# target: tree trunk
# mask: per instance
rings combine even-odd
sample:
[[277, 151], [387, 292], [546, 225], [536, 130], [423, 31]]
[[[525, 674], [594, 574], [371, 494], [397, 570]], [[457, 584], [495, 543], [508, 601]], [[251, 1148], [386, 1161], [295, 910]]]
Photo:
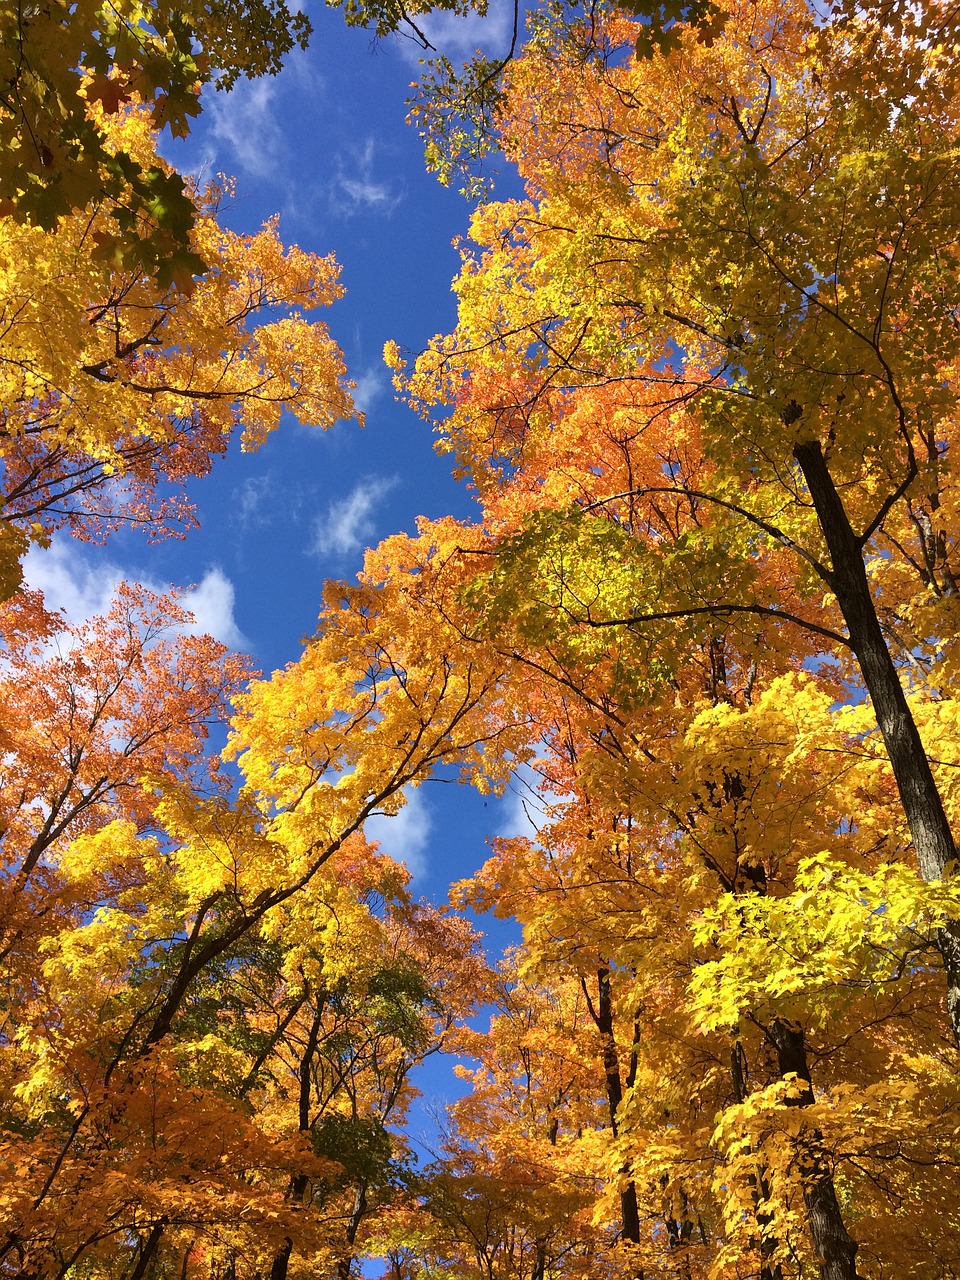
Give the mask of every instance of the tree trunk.
[[[298, 1123], [301, 1134], [308, 1134], [310, 1127], [311, 1072], [313, 1059], [318, 1046], [321, 1027], [324, 998], [321, 994], [311, 1026], [299, 1070]], [[286, 1280], [294, 1243], [290, 1237], [286, 1237], [274, 1256], [269, 1280]], [[286, 1198], [288, 1202], [295, 1204], [302, 1200], [309, 1186], [309, 1177], [299, 1174], [291, 1177]]]
[[140, 1251], [135, 1267], [128, 1280], [142, 1280], [157, 1250], [164, 1231], [164, 1222], [157, 1222], [152, 1228]]
[[[848, 629], [850, 644], [858, 662], [876, 714], [911, 833], [921, 874], [925, 881], [939, 880], [951, 871], [957, 851], [930, 764], [881, 629], [864, 564], [861, 541], [855, 536], [818, 441], [796, 444], [793, 454], [805, 478], [830, 555], [832, 570], [826, 583], [835, 595]], [[937, 932], [936, 942], [943, 960], [947, 983], [947, 1006], [954, 1037], [960, 1046], [960, 922], [950, 922]]]
[[[618, 1135], [617, 1113], [623, 1098], [622, 1082], [613, 1029], [613, 1012], [609, 970], [603, 969], [598, 972], [598, 1001], [594, 1014], [594, 1019], [603, 1041], [603, 1061], [611, 1129], [615, 1139]], [[635, 1185], [630, 1180], [620, 1192], [621, 1214], [621, 1235], [623, 1240], [640, 1246], [640, 1226], [639, 1211]], [[637, 1273], [637, 1280], [642, 1280], [642, 1273]]]
[[[784, 1280], [781, 1266], [772, 1260], [778, 1243], [769, 1230], [772, 1216], [759, 1208], [761, 1201], [769, 1201], [769, 1187], [762, 1172], [753, 1183], [752, 1191], [756, 1220], [761, 1232], [758, 1247], [760, 1262], [759, 1280]], [[736, 1102], [743, 1105], [748, 1096], [746, 1055], [738, 1038], [734, 1043], [731, 1053], [731, 1076]]]
[[[856, 1268], [857, 1244], [849, 1234], [844, 1224], [831, 1173], [818, 1149], [823, 1136], [814, 1129], [809, 1136], [812, 1148], [802, 1163], [804, 1179], [804, 1200], [807, 1211], [807, 1220], [819, 1263], [821, 1280], [862, 1280]], [[798, 1107], [810, 1106], [814, 1100], [802, 1028], [776, 1018], [766, 1032], [776, 1051], [781, 1077], [793, 1073], [801, 1086], [800, 1091], [787, 1105]]]
[[[365, 1184], [361, 1183], [356, 1189], [353, 1209], [345, 1232], [347, 1241], [350, 1246], [354, 1245], [359, 1226], [368, 1209], [368, 1204]], [[352, 1252], [337, 1263], [337, 1274], [338, 1280], [350, 1280], [354, 1255]]]
[[270, 1280], [286, 1280], [288, 1268], [293, 1246], [293, 1240], [287, 1236], [275, 1254], [271, 1268]]

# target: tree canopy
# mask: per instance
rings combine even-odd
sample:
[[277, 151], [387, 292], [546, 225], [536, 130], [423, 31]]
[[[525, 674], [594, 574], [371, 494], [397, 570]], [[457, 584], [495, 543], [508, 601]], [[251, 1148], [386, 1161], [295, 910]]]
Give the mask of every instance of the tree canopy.
[[[184, 532], [193, 519], [183, 488], [187, 478], [205, 474], [238, 428], [244, 449], [257, 449], [287, 410], [304, 422], [324, 429], [354, 413], [342, 358], [325, 325], [307, 314], [341, 296], [336, 262], [282, 245], [275, 219], [255, 235], [239, 236], [219, 224], [216, 209], [225, 192], [214, 186], [190, 199], [196, 221], [189, 242], [210, 268], [199, 278], [162, 286], [143, 266], [127, 267], [130, 246], [121, 247], [108, 210], [100, 206], [63, 217], [52, 232], [5, 218], [0, 266], [0, 307], [6, 317], [0, 366], [4, 405], [0, 430], [2, 524], [0, 578], [8, 595], [19, 581], [19, 558], [29, 540], [46, 540], [55, 529], [66, 527], [77, 537], [100, 540], [120, 526], [137, 525], [154, 538]], [[140, 161], [173, 172], [156, 154], [156, 137], [145, 114], [135, 110], [110, 122], [110, 136]]]
[[[475, 520], [431, 519], [370, 549], [356, 582], [326, 584], [318, 628], [297, 661], [263, 679], [213, 641], [191, 635], [182, 600], [123, 586], [107, 617], [74, 627], [17, 584], [17, 555], [61, 525], [90, 537], [133, 519], [162, 535], [178, 515], [156, 485], [205, 471], [234, 426], [255, 446], [287, 408], [323, 427], [353, 411], [341, 357], [326, 329], [303, 314], [338, 297], [336, 264], [281, 245], [276, 224], [243, 238], [219, 225], [216, 190], [191, 194], [190, 251], [207, 269], [162, 281], [110, 206], [88, 191], [44, 223], [10, 212], [2, 266], [6, 592], [0, 618], [3, 725], [0, 1059], [0, 1273], [32, 1280], [349, 1280], [377, 1256], [389, 1280], [806, 1280], [946, 1280], [959, 1274], [956, 1132], [960, 1129], [960, 901], [954, 833], [960, 820], [956, 457], [960, 187], [957, 16], [939, 3], [823, 8], [792, 0], [730, 0], [714, 9], [662, 10], [659, 27], [627, 7], [541, 11], [464, 120], [448, 86], [421, 107], [439, 167], [456, 165], [487, 130], [527, 184], [524, 198], [478, 204], [463, 245], [456, 326], [415, 357], [387, 344], [398, 391], [426, 417], [481, 504]], [[411, 901], [407, 874], [364, 835], [370, 817], [400, 812], [413, 789], [452, 771], [486, 795], [521, 777], [539, 798], [535, 831], [501, 839], [443, 909]], [[416, 1064], [440, 1050], [456, 1054], [463, 1087], [430, 1161], [417, 1165], [405, 1127]], [[92, 116], [116, 153], [163, 172], [146, 107], [121, 109], [128, 85], [111, 71]], [[524, 942], [495, 964], [481, 955], [466, 907], [519, 920]], [[297, 22], [281, 8], [263, 11], [265, 70]], [[210, 725], [230, 725], [222, 755], [205, 741]]]

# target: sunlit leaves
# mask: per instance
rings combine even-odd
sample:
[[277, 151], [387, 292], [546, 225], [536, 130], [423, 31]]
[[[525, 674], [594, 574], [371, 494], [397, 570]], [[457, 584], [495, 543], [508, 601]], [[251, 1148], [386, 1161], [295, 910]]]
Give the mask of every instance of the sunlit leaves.
[[[140, 266], [129, 266], [130, 237], [122, 248], [111, 230], [108, 206], [64, 217], [55, 233], [6, 220], [0, 263], [0, 303], [7, 318], [0, 375], [5, 407], [0, 428], [4, 505], [6, 577], [16, 585], [13, 559], [23, 551], [23, 538], [42, 540], [64, 524], [79, 536], [101, 538], [118, 527], [141, 526], [154, 538], [182, 531], [194, 518], [181, 490], [188, 476], [204, 475], [238, 428], [244, 448], [257, 448], [288, 410], [312, 425], [327, 427], [353, 412], [342, 358], [325, 325], [309, 314], [341, 296], [336, 262], [282, 245], [275, 219], [253, 236], [239, 236], [218, 225], [217, 205], [224, 192], [214, 188], [190, 200], [197, 219], [188, 242], [210, 267], [200, 278], [162, 286]], [[113, 117], [107, 135], [142, 159], [156, 163], [155, 139], [142, 112]], [[174, 177], [163, 165], [157, 171], [164, 182]]]
[[123, 0], [116, 5], [89, 1], [75, 6], [53, 5], [27, 10], [10, 4], [0, 14], [0, 142], [4, 158], [0, 170], [0, 198], [4, 215], [49, 231], [90, 204], [106, 205], [105, 221], [117, 232], [113, 245], [118, 267], [143, 271], [161, 286], [188, 280], [205, 266], [189, 239], [197, 214], [191, 195], [179, 175], [145, 159], [112, 132], [112, 120], [124, 105], [137, 100], [148, 108], [154, 125], [184, 137], [199, 109], [200, 87], [212, 79], [227, 88], [241, 75], [251, 77], [278, 72], [285, 53], [306, 43], [311, 27], [303, 13], [292, 13], [283, 0], [246, 0], [209, 7]]
[[911, 967], [919, 964], [934, 929], [960, 912], [957, 887], [951, 881], [925, 884], [911, 868], [886, 863], [873, 873], [859, 872], [825, 853], [802, 859], [789, 894], [779, 897], [726, 895], [704, 913], [693, 934], [698, 943], [722, 952], [721, 959], [707, 961], [695, 968], [691, 987], [698, 1019], [708, 1029], [735, 1026], [748, 1009], [760, 1017], [766, 1005], [790, 1007], [784, 997], [802, 996], [809, 1003], [808, 1026], [827, 1013], [831, 1003], [817, 996], [843, 988], [865, 988], [906, 977]]
[[[916, 1191], [917, 1169], [944, 1158], [956, 1121], [956, 1086], [932, 1083], [955, 1058], [942, 1008], [937, 941], [957, 914], [948, 853], [944, 880], [917, 876], [910, 844], [924, 834], [902, 772], [890, 773], [895, 735], [876, 682], [867, 701], [861, 665], [867, 647], [842, 567], [866, 573], [857, 606], [880, 624], [870, 643], [886, 656], [902, 725], [915, 719], [949, 817], [956, 818], [954, 440], [958, 332], [951, 302], [957, 267], [956, 79], [943, 54], [955, 44], [954, 18], [943, 9], [821, 12], [793, 3], [728, 7], [713, 31], [669, 24], [663, 42], [624, 12], [538, 16], [522, 54], [501, 70], [472, 138], [451, 126], [454, 92], [437, 94], [438, 166], [494, 139], [517, 164], [529, 198], [481, 206], [462, 250], [457, 328], [405, 365], [390, 351], [397, 382], [477, 488], [484, 513], [466, 560], [445, 559], [446, 609], [472, 643], [493, 646], [504, 664], [497, 714], [528, 719], [535, 833], [497, 842], [490, 862], [460, 890], [466, 901], [520, 917], [526, 931], [521, 973], [553, 993], [609, 975], [606, 1042], [593, 1067], [594, 1091], [623, 1096], [608, 1135], [596, 1223], [637, 1202], [643, 1268], [656, 1274], [793, 1276], [820, 1265], [852, 1277], [876, 1265], [934, 1269], [954, 1251], [935, 1175]], [[851, 553], [844, 562], [803, 472], [804, 449], [818, 449], [834, 482]], [[832, 1237], [821, 1236], [812, 1204], [829, 1205]], [[924, 1236], [905, 1264], [902, 1239]]]

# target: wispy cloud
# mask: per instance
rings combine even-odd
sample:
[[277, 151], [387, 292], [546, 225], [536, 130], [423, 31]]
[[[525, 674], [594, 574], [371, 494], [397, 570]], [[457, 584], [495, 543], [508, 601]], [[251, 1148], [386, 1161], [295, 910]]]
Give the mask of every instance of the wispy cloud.
[[214, 94], [209, 103], [212, 136], [218, 142], [226, 145], [232, 160], [253, 176], [263, 179], [272, 177], [278, 172], [281, 158], [284, 154], [283, 135], [274, 107], [277, 91], [276, 83], [266, 78], [250, 81], [242, 80], [228, 93]]
[[[271, 468], [259, 475], [249, 475], [232, 487], [230, 519], [232, 525], [244, 532], [279, 524], [298, 525], [317, 507], [317, 485], [312, 481], [310, 468], [305, 467], [292, 476], [286, 475], [281, 468]], [[312, 444], [324, 440], [323, 434], [310, 424], [290, 423], [288, 429]]]
[[294, 184], [286, 173], [289, 157], [295, 148], [287, 138], [292, 122], [302, 117], [305, 111], [313, 113], [326, 88], [312, 51], [293, 50], [285, 59], [280, 74], [251, 81], [240, 79], [230, 91], [217, 90], [209, 84], [202, 94], [203, 124], [184, 140], [172, 140], [161, 135], [161, 151], [181, 172], [191, 174], [201, 186], [220, 171], [243, 171], [247, 176], [272, 180], [285, 215], [289, 214], [292, 194], [303, 185], [301, 173]]
[[248, 476], [233, 491], [233, 508], [232, 517], [235, 523], [244, 529], [264, 526], [274, 519], [280, 494], [279, 482], [275, 474], [269, 472], [259, 476]]
[[334, 204], [342, 212], [355, 212], [362, 210], [388, 214], [399, 204], [403, 196], [394, 183], [374, 175], [377, 149], [375, 140], [369, 136], [362, 146], [338, 156]]
[[535, 841], [541, 829], [548, 820], [549, 805], [560, 798], [552, 793], [544, 794], [541, 789], [541, 778], [534, 768], [527, 764], [521, 764], [515, 772], [501, 803], [500, 819], [495, 834], [504, 838], [523, 837]]
[[364, 413], [368, 413], [376, 401], [380, 399], [390, 386], [387, 375], [378, 367], [372, 367], [362, 372], [355, 377], [356, 387], [353, 393], [354, 402], [358, 410]]
[[284, 59], [284, 69], [281, 75], [281, 81], [294, 84], [298, 100], [302, 107], [305, 98], [319, 98], [326, 88], [326, 81], [319, 68], [315, 52], [312, 48], [308, 50], [295, 49]]
[[395, 861], [404, 863], [414, 878], [423, 876], [427, 868], [426, 851], [433, 822], [422, 794], [419, 790], [405, 790], [404, 795], [406, 802], [398, 814], [391, 816], [381, 815], [370, 818], [364, 826], [367, 838], [378, 843], [382, 852], [392, 857]]
[[455, 65], [471, 57], [477, 49], [481, 48], [492, 57], [504, 56], [508, 51], [512, 34], [515, 10], [513, 0], [490, 0], [487, 15], [482, 17], [473, 12], [464, 16], [438, 11], [416, 16], [417, 25], [437, 52], [426, 50], [414, 39], [400, 39], [400, 49], [405, 60], [412, 64], [417, 64], [424, 59], [439, 55], [445, 56]]
[[310, 553], [321, 556], [347, 557], [362, 549], [373, 537], [376, 526], [373, 516], [380, 502], [398, 484], [398, 477], [370, 477], [361, 480], [347, 496], [331, 504], [326, 514], [315, 521]]
[[[170, 586], [148, 577], [137, 576], [133, 578], [118, 564], [103, 559], [101, 555], [90, 557], [69, 541], [57, 538], [48, 549], [32, 548], [24, 559], [24, 586], [42, 591], [48, 608], [63, 611], [69, 621], [79, 623], [107, 611], [117, 587], [122, 580], [138, 582], [147, 589], [158, 594], [170, 591]], [[183, 634], [210, 634], [232, 649], [247, 649], [251, 646], [238, 627], [234, 616], [235, 594], [233, 584], [218, 566], [210, 568], [201, 581], [181, 598], [181, 604], [194, 615], [194, 624], [179, 628]]]

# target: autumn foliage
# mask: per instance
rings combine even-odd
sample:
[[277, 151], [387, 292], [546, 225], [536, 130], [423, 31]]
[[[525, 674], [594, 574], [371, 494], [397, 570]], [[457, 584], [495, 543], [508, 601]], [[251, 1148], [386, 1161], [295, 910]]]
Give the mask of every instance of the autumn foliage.
[[[239, 236], [218, 225], [217, 206], [227, 193], [215, 187], [193, 196], [196, 224], [190, 241], [212, 268], [195, 282], [188, 274], [178, 287], [160, 287], [145, 271], [126, 267], [110, 225], [109, 204], [62, 219], [55, 234], [6, 219], [0, 261], [0, 303], [4, 316], [2, 381], [0, 579], [8, 593], [18, 584], [18, 559], [27, 544], [65, 526], [78, 537], [100, 540], [118, 526], [140, 526], [154, 539], [189, 528], [193, 515], [182, 491], [186, 479], [205, 474], [238, 428], [244, 449], [255, 449], [277, 425], [284, 409], [313, 425], [327, 427], [353, 412], [342, 359], [324, 324], [308, 314], [340, 296], [336, 262], [282, 246], [275, 221], [253, 236]], [[161, 165], [146, 115], [132, 111], [110, 123], [110, 138], [144, 161]]]
[[[938, 3], [817, 9], [795, 0], [737, 0], [652, 38], [634, 12], [553, 8], [534, 15], [526, 44], [498, 72], [484, 121], [526, 184], [526, 198], [479, 205], [462, 249], [457, 326], [414, 359], [387, 345], [399, 392], [427, 418], [482, 505], [475, 522], [429, 521], [370, 550], [356, 582], [327, 584], [317, 632], [297, 661], [266, 679], [191, 628], [181, 599], [123, 586], [106, 618], [73, 626], [16, 583], [22, 548], [62, 527], [91, 538], [132, 520], [159, 537], [184, 515], [161, 486], [205, 471], [236, 427], [255, 446], [289, 409], [323, 427], [350, 413], [349, 384], [329, 333], [304, 313], [338, 296], [334, 262], [283, 248], [275, 224], [246, 239], [220, 227], [217, 192], [193, 193], [195, 253], [216, 269], [168, 286], [132, 266], [104, 208], [61, 215], [55, 229], [11, 221], [3, 246], [4, 518], [0, 947], [0, 1272], [28, 1279], [347, 1280], [376, 1257], [390, 1280], [889, 1280], [960, 1276], [956, 1182], [960, 1100], [960, 904], [953, 833], [960, 823], [955, 448], [960, 341], [957, 15]], [[411, 901], [406, 872], [365, 840], [367, 819], [402, 808], [410, 789], [451, 770], [486, 794], [527, 787], [536, 829], [493, 841], [490, 858], [439, 908]], [[417, 1165], [404, 1129], [416, 1064], [441, 1049], [456, 1054], [464, 1095], [450, 1108], [432, 1160]], [[497, 963], [480, 955], [466, 907], [519, 920], [524, 942]], [[105, 128], [117, 147], [157, 164], [146, 115], [116, 109]], [[222, 756], [207, 745], [211, 725], [230, 725]]]

